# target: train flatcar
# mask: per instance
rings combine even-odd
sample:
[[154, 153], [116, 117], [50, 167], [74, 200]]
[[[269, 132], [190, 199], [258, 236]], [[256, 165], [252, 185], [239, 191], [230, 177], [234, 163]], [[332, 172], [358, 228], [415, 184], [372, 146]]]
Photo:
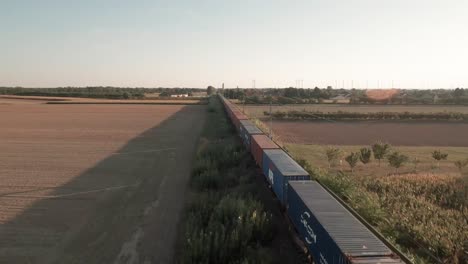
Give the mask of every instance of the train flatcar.
[[290, 181], [288, 187], [287, 213], [292, 222], [316, 263], [327, 264], [379, 264], [389, 264], [404, 263], [395, 254], [340, 203], [332, 196], [316, 181]]
[[263, 165], [262, 170], [264, 175], [271, 186], [278, 199], [279, 199], [282, 205], [285, 205], [287, 200], [287, 190], [289, 181], [307, 180], [311, 179], [310, 178], [309, 174], [287, 154], [281, 149], [264, 149], [263, 152]]

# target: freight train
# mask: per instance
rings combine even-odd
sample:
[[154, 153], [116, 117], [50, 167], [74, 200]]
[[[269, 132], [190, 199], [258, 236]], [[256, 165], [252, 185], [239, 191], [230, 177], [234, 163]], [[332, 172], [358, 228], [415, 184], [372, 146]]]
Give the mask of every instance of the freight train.
[[319, 183], [311, 179], [308, 173], [282, 149], [266, 135], [253, 123], [233, 104], [219, 94], [225, 110], [246, 148], [251, 153], [277, 198], [286, 211], [288, 217], [299, 237], [303, 242], [315, 263], [326, 264], [393, 264], [409, 262], [408, 258], [404, 260], [399, 256], [404, 257], [401, 253], [397, 254], [396, 249], [392, 249], [380, 239], [341, 203]]

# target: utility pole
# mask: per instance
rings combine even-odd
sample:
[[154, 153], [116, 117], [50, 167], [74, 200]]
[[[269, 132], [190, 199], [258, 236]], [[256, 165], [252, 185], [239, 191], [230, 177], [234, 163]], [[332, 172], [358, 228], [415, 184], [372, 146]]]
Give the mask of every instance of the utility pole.
[[272, 132], [272, 97], [270, 94], [270, 106], [269, 110], [270, 120], [270, 124], [269, 135], [270, 139], [273, 139]]

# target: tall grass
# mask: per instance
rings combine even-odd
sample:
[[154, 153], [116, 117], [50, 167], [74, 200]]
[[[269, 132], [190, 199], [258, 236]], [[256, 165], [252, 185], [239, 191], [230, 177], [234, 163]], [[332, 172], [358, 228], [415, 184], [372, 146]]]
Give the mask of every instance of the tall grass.
[[415, 263], [468, 263], [467, 247], [468, 237], [468, 184], [467, 177], [454, 178], [441, 175], [432, 175], [410, 174], [386, 177], [367, 178], [359, 180], [352, 176], [340, 171], [336, 172], [321, 170], [315, 168], [305, 160], [298, 161], [306, 167], [312, 176], [328, 187], [342, 198], [365, 219], [374, 226], [389, 240], [395, 243], [397, 247], [411, 257]]
[[256, 198], [255, 189], [252, 185], [254, 174], [252, 168], [253, 164], [250, 157], [245, 151], [228, 122], [217, 97], [212, 97], [209, 102], [208, 113], [208, 119], [198, 151], [192, 173], [191, 184], [192, 198], [186, 209], [183, 226], [181, 252], [177, 259], [178, 263], [272, 263], [269, 245], [273, 238], [272, 215], [264, 209], [263, 204]]

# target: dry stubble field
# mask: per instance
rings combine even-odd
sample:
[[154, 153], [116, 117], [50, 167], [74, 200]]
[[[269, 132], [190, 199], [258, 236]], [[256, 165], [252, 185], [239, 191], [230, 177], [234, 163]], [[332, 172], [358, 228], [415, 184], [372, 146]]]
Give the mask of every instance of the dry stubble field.
[[[394, 145], [405, 146], [435, 146], [468, 147], [468, 122], [440, 121], [392, 120], [347, 121], [339, 120], [325, 120], [321, 121], [313, 120], [299, 121], [273, 120], [272, 124], [273, 130], [281, 142], [292, 144], [359, 145], [367, 145], [379, 140], [386, 141]], [[373, 112], [405, 112], [424, 113], [453, 112], [468, 113], [468, 106], [458, 106], [388, 105], [375, 105], [371, 106], [312, 104], [308, 105], [291, 105], [273, 106], [272, 112], [279, 111], [305, 110], [310, 111], [335, 112], [339, 111], [368, 113]], [[257, 118], [264, 121], [266, 125], [271, 125], [267, 117], [263, 115], [263, 111], [269, 111], [269, 106], [263, 105], [249, 105], [245, 107], [245, 112], [252, 118]], [[242, 105], [238, 106], [242, 109]]]
[[47, 105], [39, 101], [29, 101], [0, 99], [0, 263], [137, 263], [156, 260], [167, 263], [171, 261], [178, 217], [184, 202], [184, 192], [190, 173], [195, 146], [203, 124], [206, 110], [205, 106], [111, 105]]
[[[444, 105], [360, 105], [338, 104], [292, 104], [290, 105], [276, 105], [272, 106], [272, 112], [281, 111], [304, 111], [313, 112], [317, 111], [324, 112], [336, 112], [340, 111], [347, 112], [370, 113], [377, 112], [403, 112], [426, 113], [451, 112], [456, 112], [468, 114], [468, 106]], [[247, 113], [252, 117], [260, 118], [264, 117], [264, 111], [268, 112], [270, 108], [269, 105], [246, 105], [246, 107], [239, 103], [238, 108], [244, 108]]]

